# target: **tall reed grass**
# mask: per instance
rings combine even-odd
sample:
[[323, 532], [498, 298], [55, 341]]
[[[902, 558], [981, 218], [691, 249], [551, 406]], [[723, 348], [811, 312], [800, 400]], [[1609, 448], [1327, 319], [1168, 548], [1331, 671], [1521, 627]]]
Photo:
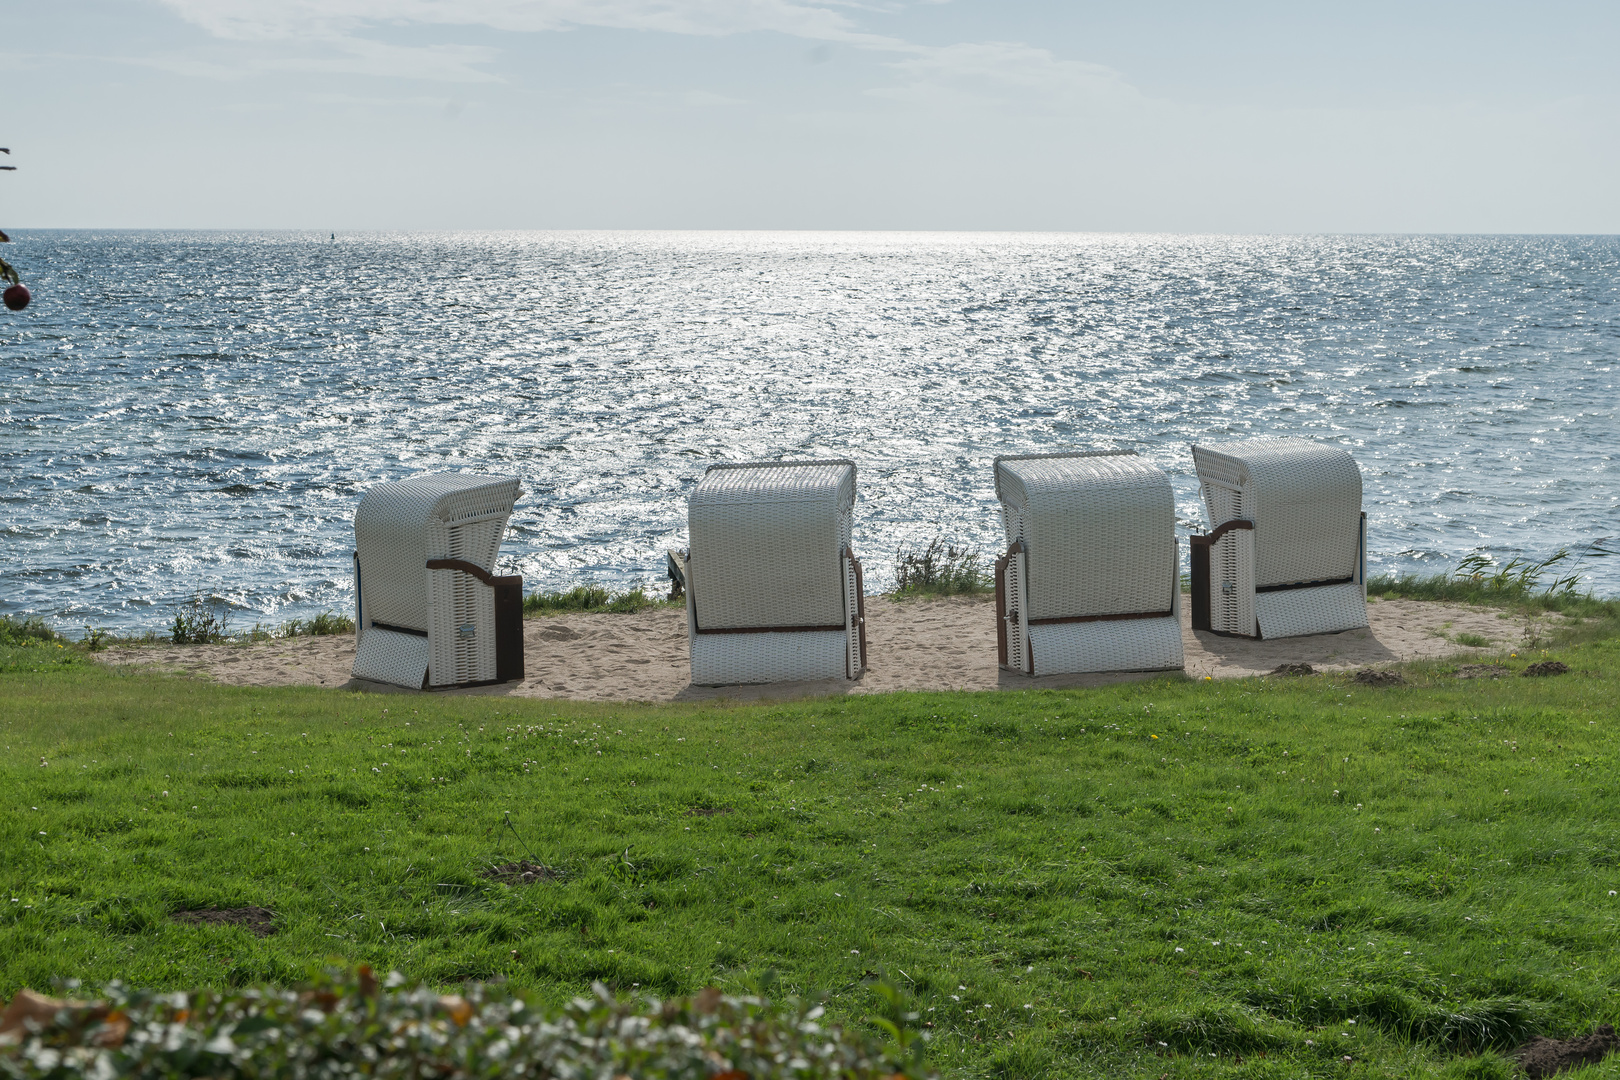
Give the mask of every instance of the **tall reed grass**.
[[900, 549], [895, 560], [896, 597], [974, 595], [991, 591], [994, 587], [993, 575], [984, 568], [979, 549], [952, 545], [941, 537], [936, 537], [921, 549]]
[[1620, 600], [1599, 598], [1588, 589], [1582, 589], [1581, 568], [1587, 559], [1604, 558], [1613, 554], [1601, 539], [1589, 545], [1574, 561], [1568, 548], [1562, 548], [1544, 560], [1532, 561], [1516, 557], [1500, 565], [1486, 555], [1477, 553], [1464, 558], [1453, 571], [1427, 575], [1384, 575], [1368, 578], [1368, 593], [1390, 599], [1417, 599], [1515, 607], [1588, 617], [1609, 618], [1620, 617]]
[[1604, 539], [1590, 543], [1572, 562], [1570, 550], [1562, 548], [1546, 559], [1536, 561], [1514, 558], [1500, 565], [1483, 554], [1468, 555], [1453, 571], [1427, 575], [1384, 575], [1368, 578], [1368, 595], [1385, 599], [1410, 599], [1501, 607], [1532, 616], [1561, 615], [1565, 620], [1546, 631], [1549, 641], [1564, 644], [1613, 636], [1620, 631], [1620, 599], [1598, 597], [1588, 588], [1582, 588], [1582, 568], [1586, 560], [1613, 556]]

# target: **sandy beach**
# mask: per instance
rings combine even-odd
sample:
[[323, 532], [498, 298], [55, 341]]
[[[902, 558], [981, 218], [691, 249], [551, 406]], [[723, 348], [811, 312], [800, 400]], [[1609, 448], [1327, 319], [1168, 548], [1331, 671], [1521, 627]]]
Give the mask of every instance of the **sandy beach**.
[[[1032, 678], [999, 670], [996, 661], [993, 604], [988, 598], [950, 598], [897, 602], [885, 596], [867, 598], [869, 669], [861, 679], [716, 688], [690, 686], [684, 611], [668, 608], [631, 615], [582, 614], [535, 618], [525, 622], [526, 679], [517, 684], [438, 692], [601, 701], [745, 700], [914, 690], [981, 690], [1095, 686], [1145, 675], [1087, 675]], [[1280, 664], [1302, 662], [1327, 672], [1402, 661], [1479, 655], [1524, 642], [1528, 621], [1496, 610], [1418, 601], [1395, 600], [1370, 603], [1368, 629], [1271, 641], [1253, 641], [1191, 631], [1184, 606], [1183, 625], [1187, 677], [1233, 678], [1267, 673]], [[394, 693], [415, 692], [350, 678], [355, 639], [347, 635], [206, 646], [115, 646], [98, 655], [105, 663], [147, 665], [231, 685], [311, 686]], [[1492, 641], [1490, 648], [1469, 648], [1452, 640], [1459, 634], [1479, 635]]]

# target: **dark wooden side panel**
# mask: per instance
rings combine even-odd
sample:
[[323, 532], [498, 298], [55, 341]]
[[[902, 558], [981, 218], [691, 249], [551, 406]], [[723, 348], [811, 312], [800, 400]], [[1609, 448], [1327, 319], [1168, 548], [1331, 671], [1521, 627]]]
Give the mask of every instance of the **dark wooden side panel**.
[[1009, 557], [1003, 557], [996, 560], [994, 565], [995, 587], [995, 605], [998, 659], [999, 665], [1003, 668], [1008, 667], [1008, 647], [1006, 617], [1007, 613], [1006, 575], [1009, 564]]
[[1207, 536], [1192, 536], [1190, 547], [1191, 624], [1193, 630], [1212, 631], [1211, 615], [1210, 572], [1210, 556], [1212, 544]]
[[522, 680], [525, 676], [522, 613], [523, 597], [521, 576], [492, 577], [496, 641], [496, 681], [503, 682]]
[[851, 551], [849, 555], [856, 579], [858, 643], [860, 663], [864, 672], [867, 665], [867, 642], [864, 597], [864, 578], [861, 564]]

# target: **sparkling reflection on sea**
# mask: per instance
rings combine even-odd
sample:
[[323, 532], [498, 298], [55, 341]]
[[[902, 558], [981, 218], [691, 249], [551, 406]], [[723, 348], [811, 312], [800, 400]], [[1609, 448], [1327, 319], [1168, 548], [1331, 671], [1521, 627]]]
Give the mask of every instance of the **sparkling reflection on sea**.
[[[0, 614], [41, 614], [62, 628], [154, 629], [198, 591], [238, 606], [237, 626], [350, 607], [351, 512], [368, 484], [425, 470], [476, 468], [520, 474], [527, 490], [504, 552], [532, 588], [660, 581], [664, 548], [682, 543], [685, 494], [710, 462], [755, 458], [847, 455], [861, 470], [856, 542], [874, 589], [891, 580], [895, 550], [939, 535], [990, 551], [998, 545], [990, 462], [996, 453], [1094, 447], [1134, 448], [1174, 477], [1182, 532], [1203, 530], [1188, 442], [1253, 434], [1295, 433], [1342, 442], [1363, 466], [1374, 571], [1440, 571], [1471, 551], [1538, 557], [1620, 533], [1615, 366], [1620, 353], [1620, 237], [1245, 237], [1037, 234], [603, 233], [318, 234], [309, 233], [27, 232], [7, 253], [35, 290], [34, 306], [0, 318]], [[1587, 559], [1580, 569], [1600, 594], [1620, 593], [1620, 560]]]

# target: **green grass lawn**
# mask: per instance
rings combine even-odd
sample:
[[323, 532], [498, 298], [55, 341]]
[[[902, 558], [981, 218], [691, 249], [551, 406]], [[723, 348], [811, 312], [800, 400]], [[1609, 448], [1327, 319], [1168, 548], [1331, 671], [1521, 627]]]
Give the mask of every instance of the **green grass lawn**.
[[[929, 1060], [949, 1077], [1508, 1075], [1494, 1054], [1536, 1033], [1575, 1035], [1620, 1014], [1620, 807], [1615, 770], [1620, 639], [1605, 637], [1548, 654], [1575, 669], [1562, 677], [1458, 681], [1445, 664], [1407, 668], [1410, 687], [1370, 690], [1337, 676], [1194, 683], [1171, 678], [1098, 690], [893, 695], [745, 706], [607, 706], [527, 700], [237, 688], [102, 668], [52, 644], [0, 651], [0, 995], [66, 978], [172, 988], [298, 981], [325, 964], [366, 963], [440, 985], [505, 978], [561, 1001], [600, 979], [622, 993], [678, 994], [713, 986], [827, 994], [835, 1020], [876, 1012], [879, 975], [910, 993], [932, 1035]], [[260, 904], [278, 913], [277, 934], [175, 924], [175, 910]], [[522, 857], [554, 867], [557, 879], [518, 886], [484, 880], [485, 867]], [[1620, 1076], [1614, 1060], [1576, 1076]]]

